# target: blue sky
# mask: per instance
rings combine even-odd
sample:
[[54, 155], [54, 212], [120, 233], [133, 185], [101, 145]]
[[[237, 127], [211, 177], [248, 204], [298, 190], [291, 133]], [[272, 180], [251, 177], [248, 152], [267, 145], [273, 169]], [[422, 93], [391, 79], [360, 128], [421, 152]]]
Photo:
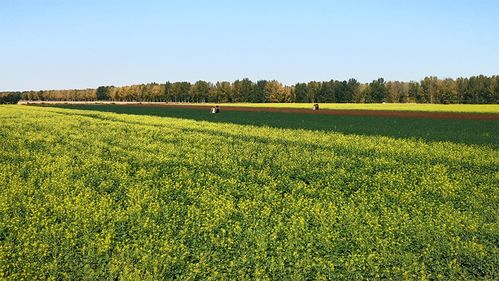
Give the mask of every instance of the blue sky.
[[152, 82], [205, 80], [210, 81], [225, 80], [230, 81], [247, 77], [253, 80], [264, 79], [276, 79], [288, 84], [305, 81], [355, 78], [362, 82], [368, 82], [379, 77], [389, 80], [418, 80], [428, 75], [453, 78], [481, 74], [490, 75], [499, 74], [499, 0], [458, 0], [408, 1], [400, 0], [303, 1], [258, 0], [254, 1], [188, 0], [184, 1], [50, 0], [0, 0], [0, 90], [58, 89], [96, 87], [100, 85], [122, 85]]

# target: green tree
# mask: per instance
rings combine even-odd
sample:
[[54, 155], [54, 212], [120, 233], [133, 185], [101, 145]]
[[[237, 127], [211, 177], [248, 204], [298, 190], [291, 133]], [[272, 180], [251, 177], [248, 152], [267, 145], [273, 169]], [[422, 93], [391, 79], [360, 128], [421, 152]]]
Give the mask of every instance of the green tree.
[[14, 104], [21, 100], [22, 96], [22, 93], [18, 92], [4, 92], [0, 93], [0, 104]]
[[305, 83], [297, 83], [294, 87], [295, 96], [296, 98], [296, 102], [302, 103], [309, 102], [307, 99], [307, 84]]
[[258, 80], [256, 84], [254, 90], [254, 102], [259, 103], [265, 102], [265, 90], [266, 84], [269, 82], [266, 80]]
[[245, 79], [235, 81], [232, 86], [233, 98], [233, 102], [255, 102], [254, 95], [254, 90], [255, 86], [253, 82], [247, 78], [243, 78]]
[[219, 103], [232, 102], [232, 87], [230, 82], [226, 81], [220, 81], [215, 84], [215, 85], [212, 91], [211, 92], [211, 101]]
[[174, 102], [189, 102], [191, 101], [190, 94], [191, 84], [188, 82], [176, 82], [174, 83], [173, 83], [170, 91]]
[[191, 95], [192, 100], [196, 102], [204, 102], [208, 101], [209, 91], [210, 91], [210, 87], [209, 83], [205, 81], [199, 80], [192, 86], [190, 95]]
[[437, 89], [436, 98], [438, 103], [448, 104], [451, 103], [457, 103], [459, 100], [459, 94], [457, 84], [454, 80], [450, 79], [447, 79], [443, 80], [438, 80], [437, 83]]
[[312, 81], [307, 84], [307, 101], [310, 102], [318, 102], [319, 94], [322, 86], [322, 82]]
[[434, 76], [430, 76], [432, 77], [425, 77], [421, 82], [421, 88], [420, 95], [417, 101], [423, 103], [435, 103], [436, 99], [435, 98], [437, 94], [438, 86], [438, 78]]
[[170, 102], [171, 101], [173, 101], [172, 92], [171, 93], [172, 87], [172, 83], [168, 81], [166, 83], [165, 81], [164, 88], [165, 89], [164, 92], [163, 99]]
[[349, 89], [348, 82], [346, 81], [336, 81], [338, 80], [334, 81], [334, 88], [335, 98], [334, 102], [345, 103], [343, 102], [347, 102], [352, 98], [349, 98], [350, 92], [349, 94]]
[[491, 79], [491, 86], [493, 94], [490, 100], [490, 103], [493, 103], [498, 104], [499, 102], [499, 76], [492, 76]]
[[368, 102], [372, 102], [377, 103], [386, 102], [387, 97], [388, 95], [388, 91], [385, 85], [385, 82], [383, 78], [378, 78], [380, 79], [374, 80], [372, 81], [366, 89], [365, 96], [365, 101]]
[[326, 82], [322, 82], [321, 85], [317, 98], [316, 102], [331, 103], [336, 102], [336, 98], [335, 94], [337, 83], [333, 80], [331, 80]]
[[359, 82], [355, 79], [351, 78], [353, 79], [349, 79], [347, 83], [347, 89], [343, 97], [340, 101], [341, 102], [356, 102], [356, 97], [359, 96], [359, 95], [361, 91], [361, 86]]

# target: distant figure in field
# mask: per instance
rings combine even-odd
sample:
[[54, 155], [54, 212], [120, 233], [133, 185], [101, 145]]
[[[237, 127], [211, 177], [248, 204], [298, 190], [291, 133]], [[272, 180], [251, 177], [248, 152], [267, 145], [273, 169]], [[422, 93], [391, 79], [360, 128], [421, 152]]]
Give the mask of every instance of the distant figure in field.
[[314, 103], [313, 108], [313, 110], [319, 110], [319, 104], [318, 103]]
[[220, 111], [220, 109], [218, 105], [216, 106], [211, 108], [211, 113], [213, 114], [221, 112]]

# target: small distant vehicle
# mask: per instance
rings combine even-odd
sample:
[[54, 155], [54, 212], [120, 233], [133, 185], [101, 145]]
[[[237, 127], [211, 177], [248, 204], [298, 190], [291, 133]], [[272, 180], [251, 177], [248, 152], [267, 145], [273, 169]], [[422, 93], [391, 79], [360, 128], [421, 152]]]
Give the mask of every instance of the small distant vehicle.
[[316, 110], [319, 110], [319, 104], [318, 103], [314, 103], [313, 108], [314, 112]]

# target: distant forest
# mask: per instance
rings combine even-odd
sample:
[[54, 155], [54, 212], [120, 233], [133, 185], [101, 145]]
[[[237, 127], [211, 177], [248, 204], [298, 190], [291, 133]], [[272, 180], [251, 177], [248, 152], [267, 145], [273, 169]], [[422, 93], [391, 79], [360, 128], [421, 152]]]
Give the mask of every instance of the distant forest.
[[480, 75], [467, 78], [449, 79], [439, 79], [435, 77], [427, 77], [419, 82], [413, 81], [409, 82], [389, 81], [380, 78], [369, 83], [360, 83], [354, 79], [342, 81], [334, 80], [320, 82], [314, 81], [287, 86], [275, 80], [262, 80], [255, 82], [248, 79], [237, 80], [233, 82], [221, 81], [214, 83], [203, 81], [191, 82], [180, 82], [152, 83], [118, 87], [112, 86], [102, 86], [95, 89], [55, 90], [26, 91], [22, 92], [0, 92], [0, 103], [16, 103], [20, 100], [37, 101], [94, 101], [98, 100], [113, 101], [143, 101], [180, 102], [210, 102], [214, 103], [237, 102], [249, 102], [253, 103], [274, 102], [284, 103], [303, 102], [336, 103], [429, 103], [452, 104], [456, 103], [477, 104], [499, 104], [499, 76], [489, 76]]

